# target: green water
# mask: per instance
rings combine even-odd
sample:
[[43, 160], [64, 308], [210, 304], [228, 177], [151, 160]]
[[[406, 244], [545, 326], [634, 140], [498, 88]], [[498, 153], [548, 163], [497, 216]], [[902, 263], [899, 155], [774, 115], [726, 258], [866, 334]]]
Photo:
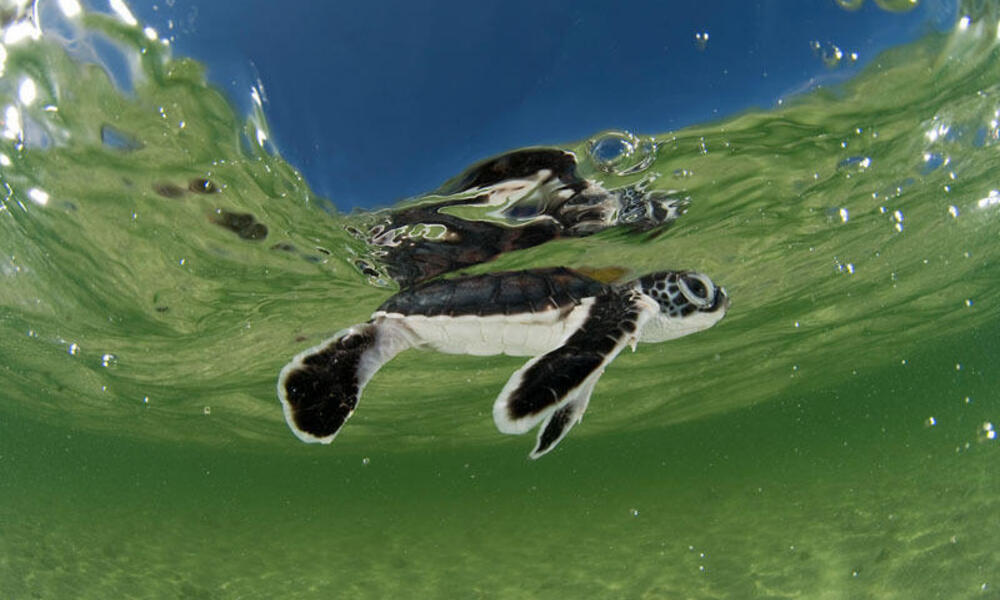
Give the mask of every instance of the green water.
[[[759, 111], [655, 137], [659, 151], [651, 167], [626, 177], [603, 173], [584, 159], [583, 169], [610, 188], [641, 182], [691, 198], [690, 210], [666, 234], [651, 241], [615, 230], [510, 254], [483, 268], [624, 266], [635, 274], [668, 267], [698, 268], [726, 287], [734, 302], [725, 320], [707, 332], [619, 356], [600, 381], [585, 419], [550, 456], [527, 461], [533, 438], [497, 434], [490, 415], [493, 398], [523, 359], [404, 353], [369, 383], [358, 411], [331, 447], [301, 445], [286, 428], [273, 388], [277, 372], [292, 355], [366, 316], [392, 292], [354, 266], [370, 250], [342, 227], [367, 217], [336, 215], [270, 147], [262, 114], [244, 118], [204, 78], [201, 68], [114, 19], [88, 14], [78, 26], [80, 41], [112, 37], [135, 62], [134, 90], [121, 91], [99, 67], [74, 58], [49, 37], [8, 45], [0, 89], [0, 503], [0, 598], [598, 597], [603, 598], [1000, 598], [1000, 444], [990, 432], [1000, 423], [999, 197], [1000, 44], [992, 5], [969, 2], [970, 24], [882, 55], [856, 80]], [[216, 223], [229, 213], [251, 214], [268, 232], [245, 239]], [[566, 146], [585, 158], [586, 140]], [[34, 97], [23, 94], [25, 78], [34, 81]]]

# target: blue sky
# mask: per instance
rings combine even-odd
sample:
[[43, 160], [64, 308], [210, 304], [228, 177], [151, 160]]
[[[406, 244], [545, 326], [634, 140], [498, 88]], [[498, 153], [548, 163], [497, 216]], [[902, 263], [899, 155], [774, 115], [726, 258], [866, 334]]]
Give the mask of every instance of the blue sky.
[[[777, 99], [818, 79], [833, 80], [849, 76], [883, 50], [954, 22], [954, 0], [923, 0], [915, 10], [902, 14], [885, 12], [870, 0], [858, 11], [843, 10], [833, 0], [596, 2], [559, 0], [470, 0], [333, 2], [254, 0], [144, 0], [131, 3], [139, 19], [173, 38], [174, 51], [207, 63], [210, 78], [244, 110], [249, 106], [249, 86], [259, 77], [264, 85], [273, 140], [284, 157], [303, 172], [312, 187], [342, 210], [383, 206], [431, 190], [475, 161], [521, 146], [570, 143], [609, 129], [627, 129], [638, 134], [658, 134], [754, 107], [772, 107]], [[837, 45], [847, 55], [858, 53], [858, 63], [830, 69], [810, 46], [812, 41]], [[695, 35], [708, 32], [708, 42], [700, 45]]]

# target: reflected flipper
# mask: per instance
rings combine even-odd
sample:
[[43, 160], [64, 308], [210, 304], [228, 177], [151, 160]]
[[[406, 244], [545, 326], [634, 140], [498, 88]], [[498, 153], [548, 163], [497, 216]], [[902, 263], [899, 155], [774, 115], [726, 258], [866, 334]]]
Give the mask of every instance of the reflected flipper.
[[321, 344], [299, 354], [281, 370], [277, 387], [278, 395], [283, 407], [286, 420], [293, 433], [304, 442], [329, 444], [355, 409], [364, 387], [378, 369], [401, 351], [410, 346], [409, 340], [399, 328], [369, 322], [345, 329]]
[[658, 305], [651, 298], [633, 290], [620, 290], [596, 298], [581, 326], [568, 337], [562, 346], [529, 361], [510, 378], [495, 402], [493, 412], [495, 422], [500, 432], [514, 434], [524, 433], [544, 421], [532, 458], [536, 458], [551, 450], [582, 417], [594, 386], [606, 367], [626, 345], [635, 344], [639, 332], [647, 320], [658, 311]]

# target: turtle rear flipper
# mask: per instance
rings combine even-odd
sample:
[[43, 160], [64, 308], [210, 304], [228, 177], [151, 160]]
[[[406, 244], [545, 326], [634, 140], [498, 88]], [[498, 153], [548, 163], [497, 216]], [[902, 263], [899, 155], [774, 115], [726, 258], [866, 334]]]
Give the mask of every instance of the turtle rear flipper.
[[619, 290], [595, 298], [585, 319], [560, 347], [532, 359], [511, 376], [495, 402], [493, 412], [495, 422], [500, 432], [514, 434], [524, 433], [544, 421], [532, 458], [538, 458], [553, 448], [582, 417], [594, 386], [608, 364], [628, 345], [636, 343], [638, 334], [645, 322], [659, 310], [655, 301], [644, 294], [631, 290]]
[[357, 406], [362, 390], [377, 370], [401, 351], [410, 346], [410, 340], [397, 328], [385, 323], [369, 322], [343, 330], [319, 345], [297, 355], [282, 369], [278, 381], [277, 389], [287, 423], [295, 435], [304, 442], [329, 444]]

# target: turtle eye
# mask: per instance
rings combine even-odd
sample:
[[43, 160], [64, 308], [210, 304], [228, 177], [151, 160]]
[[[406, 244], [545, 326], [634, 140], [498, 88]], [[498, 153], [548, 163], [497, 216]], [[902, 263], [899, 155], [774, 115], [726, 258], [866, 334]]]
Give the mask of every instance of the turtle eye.
[[699, 308], [705, 308], [711, 305], [715, 292], [715, 287], [712, 281], [706, 276], [696, 273], [690, 273], [684, 275], [679, 278], [679, 284], [682, 292], [687, 300]]

